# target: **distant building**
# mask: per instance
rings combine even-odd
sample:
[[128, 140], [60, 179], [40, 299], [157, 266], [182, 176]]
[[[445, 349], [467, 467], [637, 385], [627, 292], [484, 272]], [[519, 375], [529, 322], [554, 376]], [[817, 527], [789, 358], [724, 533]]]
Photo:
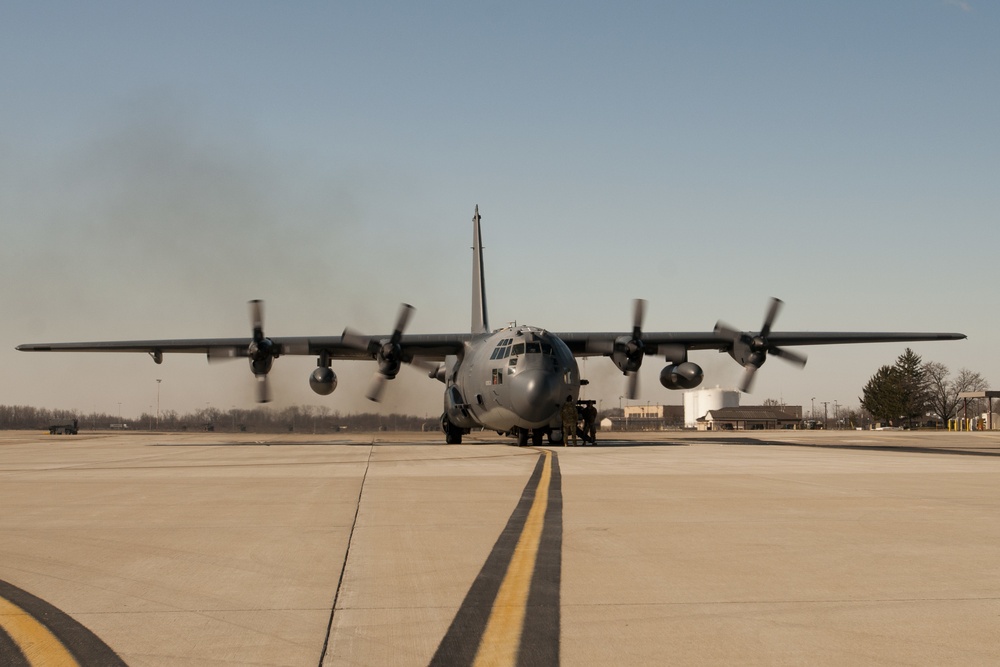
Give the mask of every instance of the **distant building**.
[[733, 430], [791, 428], [798, 428], [802, 418], [802, 407], [782, 405], [752, 406], [740, 406], [741, 391], [716, 387], [684, 392], [684, 425], [688, 428], [696, 428], [700, 430]]
[[702, 418], [711, 410], [730, 407], [738, 407], [740, 403], [740, 392], [733, 389], [724, 389], [720, 387], [706, 388], [684, 392], [683, 396], [684, 408], [684, 425], [689, 428], [696, 428], [698, 420]]
[[627, 406], [623, 408], [624, 418], [618, 428], [623, 428], [629, 430], [662, 430], [666, 428], [676, 428], [683, 425], [683, 407], [675, 405], [646, 405]]
[[[685, 392], [685, 405], [636, 405], [623, 407], [624, 417], [602, 420], [601, 430], [653, 431], [683, 428], [696, 428], [700, 430], [740, 430], [786, 428], [801, 428], [802, 406], [739, 406], [739, 392], [734, 390], [717, 390], [712, 390], [693, 401], [687, 396], [698, 392]], [[718, 403], [735, 403], [735, 405], [722, 405], [706, 408], [706, 412], [688, 423], [693, 404], [712, 406]]]
[[788, 410], [783, 406], [779, 407], [767, 406], [746, 406], [742, 407], [729, 407], [711, 410], [703, 417], [697, 420], [697, 430], [751, 430], [800, 428], [801, 422], [801, 410]]

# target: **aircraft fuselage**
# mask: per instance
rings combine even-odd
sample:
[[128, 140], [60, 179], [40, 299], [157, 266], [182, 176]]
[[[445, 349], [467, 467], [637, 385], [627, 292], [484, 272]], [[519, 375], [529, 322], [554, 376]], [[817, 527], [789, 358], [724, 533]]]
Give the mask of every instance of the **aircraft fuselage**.
[[575, 358], [565, 343], [552, 333], [536, 327], [512, 325], [494, 332], [475, 337], [466, 345], [463, 356], [448, 359], [446, 372], [445, 413], [452, 424], [464, 429], [483, 427], [500, 432], [559, 429], [561, 425], [560, 408], [568, 398], [575, 403], [580, 391], [580, 374]]

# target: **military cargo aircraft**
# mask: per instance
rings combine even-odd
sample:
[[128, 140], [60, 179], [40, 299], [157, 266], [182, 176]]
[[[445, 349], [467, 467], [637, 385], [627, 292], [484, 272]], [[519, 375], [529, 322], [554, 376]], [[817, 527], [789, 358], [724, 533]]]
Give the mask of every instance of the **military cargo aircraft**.
[[666, 389], [685, 390], [699, 386], [705, 376], [701, 367], [688, 359], [688, 351], [713, 349], [727, 353], [745, 369], [739, 388], [748, 393], [756, 372], [771, 354], [802, 367], [807, 357], [787, 348], [793, 346], [857, 343], [957, 340], [967, 337], [959, 333], [772, 332], [772, 326], [783, 302], [772, 298], [760, 331], [741, 331], [720, 322], [709, 332], [643, 332], [645, 301], [635, 300], [631, 332], [586, 332], [554, 333], [542, 328], [515, 324], [492, 331], [488, 324], [480, 217], [477, 205], [473, 219], [473, 275], [471, 332], [448, 334], [404, 334], [414, 307], [402, 303], [391, 335], [369, 336], [347, 329], [339, 336], [269, 338], [264, 334], [262, 302], [250, 301], [252, 338], [228, 338], [27, 344], [16, 347], [23, 351], [102, 352], [146, 352], [159, 365], [167, 353], [201, 353], [210, 359], [246, 357], [257, 381], [259, 402], [271, 400], [267, 377], [275, 359], [285, 355], [316, 355], [317, 367], [308, 378], [311, 388], [320, 395], [329, 395], [337, 388], [337, 377], [331, 367], [333, 360], [374, 360], [378, 365], [366, 397], [378, 402], [387, 381], [394, 379], [404, 363], [414, 364], [445, 385], [441, 424], [447, 444], [458, 444], [471, 429], [482, 428], [516, 436], [520, 445], [541, 444], [546, 435], [552, 443], [562, 442], [561, 406], [567, 401], [577, 401], [582, 383], [576, 357], [607, 356], [626, 377], [626, 395], [635, 398], [639, 368], [646, 356], [662, 356], [666, 362], [659, 379]]

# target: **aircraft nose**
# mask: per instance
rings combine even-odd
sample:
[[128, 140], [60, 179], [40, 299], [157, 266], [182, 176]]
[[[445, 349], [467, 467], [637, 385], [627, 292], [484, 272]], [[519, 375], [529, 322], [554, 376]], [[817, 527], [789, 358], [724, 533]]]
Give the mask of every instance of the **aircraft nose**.
[[565, 397], [559, 395], [561, 387], [557, 377], [553, 374], [540, 369], [531, 369], [520, 372], [511, 379], [511, 403], [516, 414], [527, 422], [539, 424], [547, 421], [559, 408]]

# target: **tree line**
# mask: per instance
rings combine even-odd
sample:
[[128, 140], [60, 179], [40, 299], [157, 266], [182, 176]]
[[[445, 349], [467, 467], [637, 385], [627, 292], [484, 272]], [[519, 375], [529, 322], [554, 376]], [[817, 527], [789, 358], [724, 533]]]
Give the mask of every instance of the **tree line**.
[[[928, 416], [933, 421], [944, 422], [960, 416], [960, 409], [964, 409], [964, 401], [958, 397], [961, 392], [984, 391], [989, 388], [988, 382], [978, 373], [962, 367], [953, 378], [945, 365], [938, 362], [926, 362], [908, 347], [896, 360], [894, 364], [881, 366], [863, 387], [863, 395], [859, 399], [862, 407], [875, 419], [891, 426], [912, 426], [927, 421]], [[969, 402], [969, 415], [985, 412], [986, 404], [980, 399]]]
[[438, 419], [399, 414], [384, 415], [375, 413], [345, 414], [324, 407], [302, 406], [291, 406], [280, 409], [262, 406], [251, 409], [232, 409], [225, 411], [211, 407], [183, 414], [171, 410], [163, 411], [159, 414], [145, 413], [136, 418], [123, 418], [103, 412], [85, 413], [71, 410], [39, 408], [20, 405], [0, 405], [0, 429], [47, 430], [49, 426], [77, 421], [81, 430], [97, 430], [116, 429], [166, 431], [214, 431], [275, 433], [280, 432], [327, 433], [346, 430], [357, 431], [410, 431], [435, 430], [439, 428]]

